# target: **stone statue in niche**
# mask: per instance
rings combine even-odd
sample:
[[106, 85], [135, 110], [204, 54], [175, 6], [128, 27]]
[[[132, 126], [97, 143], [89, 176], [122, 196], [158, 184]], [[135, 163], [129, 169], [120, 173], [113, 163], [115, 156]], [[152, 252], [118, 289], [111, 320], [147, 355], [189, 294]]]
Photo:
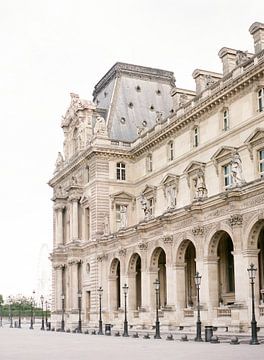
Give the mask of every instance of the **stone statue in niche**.
[[55, 172], [59, 171], [62, 167], [64, 163], [64, 160], [62, 155], [61, 152], [58, 152], [58, 154], [55, 165]]
[[141, 193], [141, 198], [140, 200], [141, 206], [144, 212], [144, 217], [145, 219], [149, 219], [150, 215], [150, 212], [149, 205], [144, 195], [142, 194]]
[[197, 200], [201, 200], [207, 197], [207, 191], [205, 183], [204, 174], [203, 170], [201, 169], [199, 169], [199, 170], [196, 177], [195, 176], [194, 181], [195, 194], [194, 199]]
[[174, 185], [168, 185], [166, 188], [166, 192], [165, 192], [167, 200], [167, 208], [170, 209], [174, 209], [176, 206], [176, 189]]
[[233, 182], [232, 186], [234, 187], [238, 186], [242, 186], [245, 182], [242, 169], [242, 162], [240, 156], [238, 152], [235, 152], [231, 161], [231, 173]]
[[127, 227], [127, 206], [123, 205], [121, 205], [120, 208], [120, 228], [124, 228]]
[[94, 127], [94, 134], [97, 135], [97, 134], [100, 135], [105, 135], [107, 134], [105, 120], [103, 117], [99, 116], [98, 117], [97, 115], [96, 120]]

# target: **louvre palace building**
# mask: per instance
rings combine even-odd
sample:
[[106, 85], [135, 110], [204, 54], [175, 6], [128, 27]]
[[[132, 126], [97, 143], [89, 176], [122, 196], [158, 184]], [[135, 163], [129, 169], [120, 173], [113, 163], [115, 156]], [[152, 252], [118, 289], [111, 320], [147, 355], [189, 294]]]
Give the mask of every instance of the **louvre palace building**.
[[194, 329], [197, 313], [197, 293], [194, 277], [197, 271], [201, 275], [200, 304], [202, 326], [209, 325], [226, 328], [230, 331], [248, 331], [251, 319], [251, 288], [247, 269], [253, 263], [257, 269], [255, 283], [255, 309], [258, 326], [264, 330], [264, 23], [254, 22], [249, 29], [255, 53], [224, 47], [217, 53], [222, 66], [222, 74], [196, 68], [193, 72], [195, 91], [177, 87], [173, 72], [117, 62], [94, 87], [93, 101], [84, 100], [72, 92], [70, 103], [61, 124], [64, 135], [63, 151], [58, 154], [54, 173], [49, 185], [53, 188], [54, 236], [51, 258], [53, 273], [53, 298], [52, 325], [59, 329], [63, 314], [66, 329], [76, 328], [80, 314], [83, 328], [95, 327], [98, 323], [100, 304], [98, 290], [102, 286], [102, 320], [120, 329], [124, 320], [124, 284], [128, 285], [127, 304], [128, 321], [131, 329], [152, 329], [155, 324], [156, 298], [154, 282], [157, 278], [160, 283], [158, 307], [161, 329]]

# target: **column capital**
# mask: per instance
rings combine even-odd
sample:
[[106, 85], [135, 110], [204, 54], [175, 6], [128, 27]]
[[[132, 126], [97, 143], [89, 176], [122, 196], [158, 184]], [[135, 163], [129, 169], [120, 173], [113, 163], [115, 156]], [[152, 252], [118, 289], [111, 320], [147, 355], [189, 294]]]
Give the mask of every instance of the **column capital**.
[[54, 264], [53, 267], [55, 270], [59, 270], [64, 268], [65, 266], [65, 264], [61, 263], [59, 264]]
[[260, 249], [246, 249], [248, 250], [243, 250], [242, 253], [243, 256], [246, 257], [257, 257], [260, 251]]
[[63, 202], [59, 201], [61, 202], [55, 202], [54, 206], [53, 207], [54, 211], [60, 211], [58, 210], [62, 211], [64, 208], [65, 210], [66, 204], [67, 203]]
[[72, 258], [68, 260], [68, 264], [71, 265], [75, 265], [83, 262], [81, 260], [80, 258]]

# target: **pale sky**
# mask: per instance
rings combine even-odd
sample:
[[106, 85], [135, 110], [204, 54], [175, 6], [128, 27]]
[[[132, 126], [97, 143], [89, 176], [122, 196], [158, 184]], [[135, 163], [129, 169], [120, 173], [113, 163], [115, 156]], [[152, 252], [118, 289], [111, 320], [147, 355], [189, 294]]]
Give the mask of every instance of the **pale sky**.
[[253, 39], [247, 30], [254, 21], [264, 22], [264, 1], [260, 0], [184, 0], [44, 0], [0, 0], [0, 103], [1, 107], [0, 176], [0, 294], [6, 295], [22, 293], [28, 296], [37, 286], [40, 247], [45, 243], [52, 250], [52, 192], [47, 183], [52, 176], [58, 151], [62, 150], [63, 135], [60, 122], [70, 102], [69, 92], [79, 93], [82, 98], [92, 100], [93, 87], [113, 64], [118, 61], [164, 69], [174, 71], [177, 87], [195, 89], [191, 73], [197, 68], [221, 72], [221, 64], [217, 54], [223, 46], [253, 52]]

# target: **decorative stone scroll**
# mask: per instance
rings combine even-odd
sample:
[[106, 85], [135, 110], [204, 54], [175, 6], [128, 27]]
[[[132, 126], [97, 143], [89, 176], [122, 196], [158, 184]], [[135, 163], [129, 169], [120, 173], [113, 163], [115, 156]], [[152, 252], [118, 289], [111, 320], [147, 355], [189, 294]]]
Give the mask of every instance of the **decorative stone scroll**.
[[108, 257], [107, 254], [101, 254], [97, 256], [97, 262], [102, 262], [103, 260], [107, 260]]

